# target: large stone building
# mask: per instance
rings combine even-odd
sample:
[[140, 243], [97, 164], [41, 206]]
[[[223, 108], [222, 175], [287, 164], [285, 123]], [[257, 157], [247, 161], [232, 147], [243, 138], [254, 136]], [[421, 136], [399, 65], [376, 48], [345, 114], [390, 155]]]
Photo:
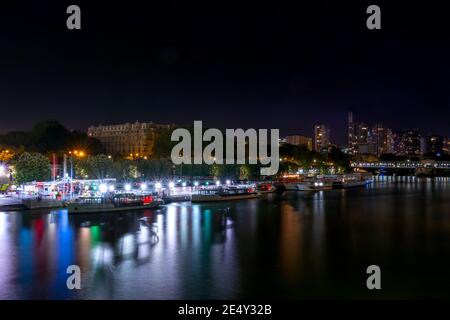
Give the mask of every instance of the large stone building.
[[100, 140], [108, 153], [114, 155], [118, 155], [130, 157], [148, 157], [152, 155], [155, 140], [158, 134], [163, 130], [172, 128], [174, 125], [162, 124], [157, 124], [152, 122], [144, 123], [136, 122], [134, 123], [128, 123], [113, 125], [107, 125], [91, 126], [88, 130], [88, 136]]

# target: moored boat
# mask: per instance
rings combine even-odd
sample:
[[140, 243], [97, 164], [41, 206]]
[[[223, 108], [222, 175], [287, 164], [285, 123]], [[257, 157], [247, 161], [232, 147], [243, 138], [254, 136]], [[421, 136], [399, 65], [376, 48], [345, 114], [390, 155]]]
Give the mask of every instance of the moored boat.
[[191, 202], [207, 202], [226, 201], [248, 199], [252, 199], [258, 197], [260, 194], [252, 187], [245, 187], [229, 186], [222, 188], [208, 188], [197, 190], [191, 195]]
[[309, 180], [311, 181], [306, 181], [297, 184], [297, 190], [300, 191], [314, 191], [331, 190], [332, 188], [332, 182], [328, 181], [316, 180]]
[[266, 193], [270, 193], [274, 192], [276, 188], [270, 183], [266, 182], [264, 182], [257, 185], [257, 192], [261, 193], [262, 194]]
[[334, 181], [333, 182], [333, 189], [345, 189], [350, 188], [363, 187], [367, 185], [367, 184], [371, 182], [372, 181], [363, 175], [359, 174], [349, 174], [347, 175], [343, 175], [338, 178]]
[[162, 200], [152, 195], [121, 194], [117, 194], [111, 197], [81, 197], [72, 202], [67, 203], [68, 213], [90, 213], [109, 212], [155, 208], [165, 203]]

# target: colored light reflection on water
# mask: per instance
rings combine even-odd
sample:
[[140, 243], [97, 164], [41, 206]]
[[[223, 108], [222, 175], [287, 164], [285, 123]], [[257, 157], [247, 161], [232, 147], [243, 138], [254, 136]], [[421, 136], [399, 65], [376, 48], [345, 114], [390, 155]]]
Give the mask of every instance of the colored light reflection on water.
[[[252, 298], [372, 298], [371, 293], [365, 289], [365, 268], [371, 264], [379, 264], [382, 270], [383, 289], [377, 298], [449, 297], [447, 284], [450, 280], [450, 182], [446, 179], [382, 178], [367, 188], [314, 193], [289, 193], [287, 199], [278, 199], [272, 194], [259, 199], [211, 204], [172, 203], [160, 209], [135, 212], [81, 215], [68, 215], [65, 210], [45, 212], [0, 212], [0, 299], [27, 299], [34, 298], [57, 299], [213, 299]], [[82, 290], [72, 292], [66, 288], [67, 267], [72, 264], [80, 266], [82, 273]]]

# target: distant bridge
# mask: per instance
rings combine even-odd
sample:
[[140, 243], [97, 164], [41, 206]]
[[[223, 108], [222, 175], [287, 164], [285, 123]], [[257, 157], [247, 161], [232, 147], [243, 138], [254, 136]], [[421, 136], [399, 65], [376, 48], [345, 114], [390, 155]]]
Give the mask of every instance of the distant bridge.
[[450, 161], [430, 161], [425, 160], [421, 161], [390, 161], [368, 162], [352, 162], [350, 166], [354, 168], [369, 169], [450, 169]]

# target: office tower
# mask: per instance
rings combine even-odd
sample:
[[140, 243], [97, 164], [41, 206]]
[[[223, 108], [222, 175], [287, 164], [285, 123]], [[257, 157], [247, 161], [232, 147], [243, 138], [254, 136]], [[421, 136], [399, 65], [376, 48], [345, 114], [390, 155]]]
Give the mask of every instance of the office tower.
[[315, 126], [314, 135], [314, 149], [319, 152], [323, 149], [321, 148], [327, 147], [330, 143], [330, 129], [325, 125], [317, 125]]

